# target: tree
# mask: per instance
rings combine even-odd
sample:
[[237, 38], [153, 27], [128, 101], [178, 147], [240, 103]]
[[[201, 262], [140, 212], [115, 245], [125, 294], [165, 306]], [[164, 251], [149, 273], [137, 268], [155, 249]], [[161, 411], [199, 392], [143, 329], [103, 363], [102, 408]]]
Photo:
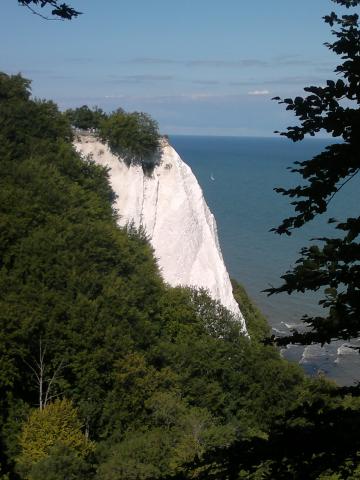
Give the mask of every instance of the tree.
[[86, 104], [80, 107], [75, 109], [69, 109], [65, 111], [65, 115], [73, 127], [85, 130], [93, 129], [97, 129], [100, 127], [101, 121], [105, 119], [106, 115], [101, 108], [97, 107], [90, 109]]
[[[336, 38], [336, 42], [324, 44], [344, 61], [336, 67], [335, 72], [340, 78], [336, 81], [328, 80], [326, 86], [321, 87], [311, 86], [303, 89], [310, 94], [304, 98], [300, 97], [282, 99], [274, 97], [297, 116], [301, 125], [289, 127], [282, 135], [296, 142], [301, 140], [307, 135], [313, 136], [323, 130], [342, 141], [329, 146], [321, 153], [312, 159], [296, 163], [291, 171], [300, 174], [304, 182], [300, 185], [290, 189], [276, 188], [276, 191], [291, 198], [296, 212], [294, 216], [284, 219], [281, 225], [273, 230], [277, 233], [290, 235], [293, 229], [299, 228], [317, 216], [328, 211], [330, 202], [341, 189], [358, 174], [360, 167], [360, 47], [359, 15], [355, 13], [339, 17], [336, 13], [332, 12], [323, 18], [331, 27], [338, 26], [331, 31]], [[328, 310], [323, 316], [303, 317], [304, 322], [310, 327], [304, 334], [293, 330], [291, 337], [277, 339], [280, 344], [294, 343], [309, 344], [315, 342], [325, 343], [337, 339], [348, 339], [359, 334], [360, 330], [360, 217], [356, 215], [360, 212], [353, 212], [353, 216], [341, 221], [330, 218], [329, 221], [341, 235], [330, 238], [324, 237], [315, 239], [321, 243], [304, 247], [294, 269], [282, 276], [284, 283], [279, 287], [266, 290], [269, 294], [324, 289], [325, 297], [318, 303]], [[359, 6], [360, 0], [331, 0], [336, 3], [347, 8]]]
[[[276, 419], [268, 436], [261, 438], [254, 437], [247, 442], [235, 442], [229, 447], [216, 448], [207, 452], [204, 457], [196, 460], [195, 464], [201, 473], [197, 480], [237, 480], [241, 479], [252, 480], [355, 480], [359, 479], [360, 470], [359, 413], [360, 404], [359, 397], [349, 395], [349, 391], [324, 383], [319, 390], [320, 383], [313, 382], [311, 390], [303, 398], [301, 403], [288, 410], [284, 416]], [[180, 475], [176, 480], [185, 480]], [[214, 473], [214, 466], [218, 466]]]
[[62, 391], [75, 401], [91, 435], [101, 432], [99, 423], [104, 395], [111, 387], [113, 362], [132, 347], [152, 343], [156, 326], [153, 320], [159, 313], [155, 302], [163, 287], [150, 246], [132, 230], [118, 228], [111, 203], [114, 198], [105, 169], [90, 160], [79, 158], [71, 144], [71, 127], [53, 103], [30, 99], [29, 81], [19, 75], [11, 76], [0, 73], [0, 340], [0, 461], [3, 472], [12, 471], [19, 428], [30, 407], [39, 404], [39, 386], [30, 371], [29, 364], [39, 373], [33, 359], [39, 360], [39, 337], [47, 348], [45, 377], [51, 377], [63, 359], [64, 368], [49, 396]]
[[82, 426], [78, 418], [77, 411], [70, 400], [62, 399], [48, 405], [41, 410], [33, 410], [24, 424], [20, 435], [19, 444], [21, 448], [21, 453], [17, 459], [17, 463], [20, 471], [26, 479], [32, 476], [28, 474], [34, 466], [39, 462], [47, 458], [53, 451], [54, 447], [65, 447], [73, 452], [76, 457], [85, 458], [94, 450], [94, 444], [86, 438], [82, 431]]
[[137, 164], [141, 165], [145, 173], [150, 172], [159, 162], [159, 154], [158, 150], [160, 137], [157, 122], [147, 114], [142, 112], [134, 112], [128, 113], [119, 108], [103, 120], [100, 124], [99, 135], [102, 140], [107, 142], [113, 154], [121, 156], [128, 165], [133, 164]]
[[34, 465], [31, 469], [29, 477], [32, 480], [62, 480], [65, 478], [68, 480], [89, 480], [94, 473], [91, 468], [91, 464], [83, 458], [78, 456], [74, 450], [64, 445], [58, 445], [50, 449], [49, 455], [45, 457]]
[[[296, 438], [296, 430], [277, 440], [284, 417], [310, 397], [309, 386], [318, 382], [306, 379], [300, 367], [286, 362], [275, 347], [261, 343], [267, 332], [264, 321], [241, 289], [234, 284], [235, 294], [242, 307], [252, 338], [245, 337], [229, 313], [203, 291], [165, 285], [160, 277], [152, 251], [144, 233], [140, 234], [131, 226], [125, 229], [116, 226], [116, 213], [111, 207], [113, 196], [105, 169], [88, 159], [81, 159], [71, 145], [71, 130], [65, 116], [59, 112], [55, 104], [30, 99], [29, 82], [18, 75], [11, 77], [0, 73], [0, 450], [1, 478], [16, 478], [15, 462], [22, 476], [32, 480], [89, 479], [97, 470], [97, 479], [144, 478], [238, 478], [238, 470], [266, 469], [269, 459], [282, 469], [283, 456], [268, 455], [270, 445], [288, 445], [288, 438]], [[68, 401], [45, 402], [47, 387], [59, 365], [65, 366], [54, 380], [48, 398], [61, 391]], [[350, 454], [341, 459], [341, 465], [353, 459], [359, 450], [357, 437]], [[96, 441], [96, 456], [85, 455], [89, 443], [87, 435]], [[41, 383], [45, 406], [42, 410], [33, 408], [38, 404]], [[302, 466], [294, 446], [294, 468], [301, 472]], [[29, 372], [30, 364], [39, 378], [37, 383]], [[325, 434], [328, 441], [334, 438], [331, 427]], [[39, 337], [46, 346], [46, 356], [42, 346], [39, 356]], [[78, 409], [80, 422], [70, 399]]]
[[48, 370], [47, 365], [45, 359], [46, 351], [46, 347], [47, 346], [43, 347], [41, 337], [39, 343], [39, 356], [37, 360], [34, 360], [34, 365], [28, 364], [34, 375], [38, 389], [39, 405], [39, 409], [41, 410], [47, 406], [50, 400], [51, 400], [57, 395], [52, 395], [52, 389], [63, 366], [63, 362], [61, 360], [55, 368], [50, 377], [46, 375]]
[[41, 14], [37, 8], [38, 7], [42, 8], [47, 7], [52, 7], [51, 15], [56, 18], [50, 18], [53, 19], [65, 20], [64, 19], [70, 20], [77, 17], [77, 16], [81, 15], [81, 12], [77, 11], [69, 5], [64, 3], [60, 4], [59, 0], [18, 0], [19, 5], [27, 7], [32, 13], [41, 17], [47, 20], [51, 19], [46, 16]]

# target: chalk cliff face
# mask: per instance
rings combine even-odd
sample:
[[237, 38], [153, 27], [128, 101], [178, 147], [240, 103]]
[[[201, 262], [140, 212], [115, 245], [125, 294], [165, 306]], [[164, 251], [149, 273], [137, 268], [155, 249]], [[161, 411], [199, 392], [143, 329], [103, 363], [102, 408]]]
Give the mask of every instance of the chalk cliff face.
[[136, 227], [142, 226], [151, 240], [163, 278], [172, 286], [182, 285], [201, 287], [207, 289], [211, 297], [219, 301], [237, 316], [245, 329], [245, 323], [237, 303], [233, 297], [231, 283], [222, 256], [218, 239], [215, 218], [208, 208], [201, 189], [189, 166], [185, 164], [174, 149], [164, 140], [162, 144], [160, 165], [155, 168], [151, 176], [146, 176], [140, 166], [129, 166], [111, 153], [108, 147], [89, 135], [81, 135], [76, 140], [75, 147], [82, 154], [91, 156], [95, 162], [108, 167], [112, 187], [117, 196], [115, 207], [120, 215], [119, 224], [124, 225], [133, 221]]

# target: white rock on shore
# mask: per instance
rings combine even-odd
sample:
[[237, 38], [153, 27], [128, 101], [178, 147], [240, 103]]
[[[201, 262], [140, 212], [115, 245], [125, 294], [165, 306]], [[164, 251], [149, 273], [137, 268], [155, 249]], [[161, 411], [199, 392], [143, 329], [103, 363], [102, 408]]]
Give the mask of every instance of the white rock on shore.
[[110, 152], [109, 148], [91, 135], [79, 135], [74, 144], [76, 149], [84, 155], [91, 155], [95, 162], [108, 167], [111, 185], [117, 196], [115, 206], [120, 216], [119, 225], [125, 225], [132, 221], [136, 227], [142, 226], [150, 238], [164, 280], [173, 286], [182, 285], [206, 288], [211, 297], [219, 301], [238, 317], [245, 331], [245, 321], [233, 296], [231, 284], [222, 256], [217, 235], [216, 222], [205, 201], [201, 188], [189, 166], [185, 164], [175, 150], [164, 140], [162, 144], [160, 165], [156, 166], [151, 176], [146, 176], [140, 166], [134, 165], [129, 167], [121, 160]]

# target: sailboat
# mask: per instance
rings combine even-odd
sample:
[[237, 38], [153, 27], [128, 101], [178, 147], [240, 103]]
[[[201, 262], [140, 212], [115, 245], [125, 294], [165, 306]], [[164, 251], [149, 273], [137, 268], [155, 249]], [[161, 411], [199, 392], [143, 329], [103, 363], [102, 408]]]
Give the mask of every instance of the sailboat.
[[210, 178], [212, 181], [215, 181], [215, 177], [214, 177], [213, 173], [211, 173]]

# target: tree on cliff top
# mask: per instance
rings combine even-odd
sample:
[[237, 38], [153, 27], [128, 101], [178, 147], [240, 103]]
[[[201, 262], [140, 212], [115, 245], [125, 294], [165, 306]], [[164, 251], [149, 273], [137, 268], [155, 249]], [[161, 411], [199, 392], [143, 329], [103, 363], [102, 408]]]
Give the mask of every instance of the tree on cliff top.
[[[332, 27], [338, 27], [331, 31], [336, 38], [335, 42], [324, 44], [344, 61], [336, 67], [335, 72], [340, 78], [336, 81], [328, 80], [326, 86], [321, 87], [311, 86], [303, 89], [310, 94], [305, 97], [288, 98], [281, 100], [278, 96], [274, 99], [286, 105], [286, 109], [294, 112], [301, 125], [289, 127], [280, 134], [294, 141], [300, 141], [307, 135], [313, 136], [323, 130], [342, 141], [326, 147], [324, 151], [312, 159], [296, 163], [291, 171], [300, 174], [304, 182], [300, 185], [290, 189], [276, 188], [276, 191], [291, 198], [296, 214], [283, 220], [280, 226], [274, 229], [277, 233], [290, 235], [292, 230], [301, 227], [315, 217], [328, 211], [329, 203], [333, 198], [360, 171], [360, 42], [359, 15], [355, 13], [340, 16], [332, 12], [323, 19]], [[328, 219], [340, 234], [335, 238], [320, 238], [321, 246], [315, 245], [304, 247], [294, 269], [282, 276], [284, 283], [280, 287], [267, 289], [269, 294], [324, 289], [325, 297], [318, 303], [328, 310], [323, 316], [303, 317], [310, 330], [301, 334], [296, 331], [289, 337], [277, 339], [280, 344], [295, 343], [309, 344], [315, 342], [325, 343], [335, 339], [347, 339], [357, 336], [360, 332], [360, 221], [359, 212], [351, 212], [352, 216], [340, 222], [334, 219]], [[336, 3], [347, 8], [359, 6], [360, 0], [331, 0]]]
[[106, 119], [106, 115], [101, 108], [97, 107], [90, 108], [86, 105], [73, 109], [69, 109], [65, 111], [65, 115], [68, 120], [73, 127], [84, 130], [99, 129], [102, 120]]
[[160, 136], [157, 122], [148, 114], [141, 112], [134, 112], [128, 113], [121, 109], [118, 109], [103, 119], [100, 123], [98, 134], [103, 141], [108, 143], [109, 147], [113, 154], [121, 156], [128, 165], [133, 164], [137, 164], [141, 165], [145, 173], [151, 173], [154, 167], [159, 164], [160, 160], [159, 156]]

